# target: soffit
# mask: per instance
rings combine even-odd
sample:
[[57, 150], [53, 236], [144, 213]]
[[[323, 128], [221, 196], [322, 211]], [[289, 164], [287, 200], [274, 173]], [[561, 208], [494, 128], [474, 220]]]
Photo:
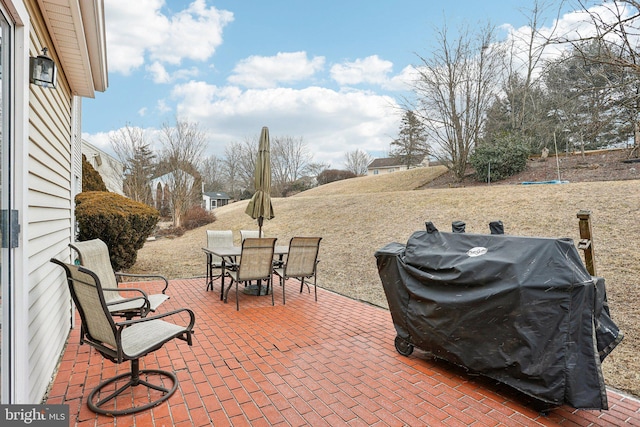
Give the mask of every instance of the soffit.
[[102, 0], [85, 0], [81, 2], [77, 0], [37, 0], [60, 62], [59, 66], [63, 69], [74, 95], [93, 98], [95, 91], [105, 91], [107, 86], [106, 47], [104, 33], [104, 23], [103, 4]]

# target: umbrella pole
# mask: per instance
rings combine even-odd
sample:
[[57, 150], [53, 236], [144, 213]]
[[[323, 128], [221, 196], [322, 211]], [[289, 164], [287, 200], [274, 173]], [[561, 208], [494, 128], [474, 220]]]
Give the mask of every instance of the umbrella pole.
[[258, 237], [260, 238], [264, 237], [262, 236], [262, 232], [263, 218], [262, 216], [258, 217], [258, 221], [259, 231]]

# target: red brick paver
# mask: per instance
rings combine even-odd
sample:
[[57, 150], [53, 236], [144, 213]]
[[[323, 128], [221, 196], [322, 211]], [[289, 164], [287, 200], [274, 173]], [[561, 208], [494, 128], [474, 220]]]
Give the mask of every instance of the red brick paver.
[[395, 332], [389, 311], [320, 289], [317, 304], [311, 294], [298, 292], [295, 284], [287, 285], [287, 305], [282, 304], [281, 287], [275, 286], [276, 306], [271, 306], [271, 297], [240, 296], [240, 312], [236, 311], [234, 290], [230, 291], [228, 304], [219, 301], [219, 283], [214, 292], [206, 292], [204, 279], [172, 280], [168, 291], [172, 298], [162, 306], [163, 311], [186, 306], [196, 313], [196, 332], [192, 348], [182, 341], [174, 340], [142, 360], [141, 367], [173, 370], [179, 378], [179, 389], [167, 402], [142, 413], [117, 418], [93, 414], [86, 405], [87, 395], [101, 381], [129, 369], [129, 363], [118, 366], [104, 359], [88, 345], [79, 345], [79, 326], [72, 330], [62, 361], [48, 397], [48, 403], [62, 403], [70, 405], [71, 425], [86, 426], [380, 426], [583, 426], [640, 425], [640, 400], [612, 390], [608, 391], [610, 409], [606, 411], [578, 410], [565, 406], [542, 413], [538, 405], [507, 387], [481, 377], [473, 377], [450, 365], [428, 359], [418, 350], [409, 357], [399, 356], [394, 347]]

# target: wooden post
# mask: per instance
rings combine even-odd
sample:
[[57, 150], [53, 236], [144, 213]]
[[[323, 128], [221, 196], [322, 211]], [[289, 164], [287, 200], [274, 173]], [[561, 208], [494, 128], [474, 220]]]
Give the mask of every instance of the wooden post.
[[590, 218], [591, 212], [587, 210], [580, 210], [577, 215], [579, 222], [580, 241], [577, 248], [584, 251], [585, 265], [587, 270], [592, 276], [596, 276], [596, 272], [594, 248]]

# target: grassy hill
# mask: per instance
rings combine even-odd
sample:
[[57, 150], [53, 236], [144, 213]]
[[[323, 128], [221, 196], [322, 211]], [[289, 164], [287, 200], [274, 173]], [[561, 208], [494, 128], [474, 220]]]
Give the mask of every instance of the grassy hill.
[[[640, 302], [640, 250], [636, 242], [640, 232], [640, 180], [592, 182], [533, 186], [515, 185], [481, 186], [451, 189], [414, 190], [443, 171], [438, 168], [425, 168], [379, 176], [355, 178], [322, 186], [289, 198], [272, 199], [276, 217], [264, 223], [265, 234], [278, 238], [278, 244], [285, 244], [295, 235], [322, 236], [318, 281], [320, 286], [376, 305], [387, 306], [375, 263], [374, 251], [391, 242], [404, 243], [414, 231], [424, 229], [424, 221], [432, 221], [439, 229], [449, 231], [453, 221], [460, 220], [467, 223], [467, 233], [488, 233], [488, 222], [502, 219], [507, 234], [529, 236], [579, 238], [577, 212], [582, 209], [591, 210], [597, 274], [605, 278], [612, 316], [625, 334], [623, 342], [604, 362], [605, 379], [609, 385], [640, 395], [640, 358], [636, 357], [640, 346], [639, 332], [640, 318], [637, 308]], [[239, 229], [257, 229], [257, 223], [244, 213], [247, 202], [242, 201], [215, 210], [217, 221], [205, 227], [190, 231], [180, 238], [159, 240], [147, 243], [138, 253], [138, 261], [132, 270], [136, 272], [149, 271], [161, 272], [171, 278], [205, 276], [205, 257], [201, 250], [206, 244], [205, 229], [233, 229], [238, 243]]]

